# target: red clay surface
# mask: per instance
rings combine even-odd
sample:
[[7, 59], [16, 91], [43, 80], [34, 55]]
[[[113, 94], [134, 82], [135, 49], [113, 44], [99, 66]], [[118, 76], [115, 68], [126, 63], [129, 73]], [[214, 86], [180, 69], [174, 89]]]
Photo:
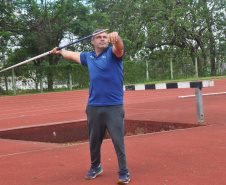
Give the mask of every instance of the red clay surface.
[[[176, 185], [213, 185], [226, 184], [226, 94], [219, 95], [203, 96], [205, 120], [204, 127], [179, 130], [135, 136], [125, 138], [128, 165], [131, 175], [131, 184]], [[78, 184], [88, 184], [92, 185], [109, 184], [117, 184], [117, 160], [111, 140], [104, 140], [102, 150], [102, 166], [104, 171], [102, 175], [91, 181], [84, 180], [84, 177], [90, 166], [89, 149], [88, 143], [65, 146], [54, 144], [0, 139], [0, 145], [1, 149], [0, 154], [0, 185], [26, 185], [41, 184], [45, 185]], [[88, 90], [78, 91], [7, 97], [0, 97], [0, 130], [58, 122], [86, 119], [85, 111], [88, 95]], [[174, 89], [172, 90], [161, 90], [133, 91], [125, 92], [125, 111], [127, 120], [148, 120], [152, 121], [197, 124], [195, 97], [181, 99], [177, 96], [195, 95], [195, 89]], [[214, 87], [203, 88], [203, 94], [226, 92], [226, 79], [214, 80]]]

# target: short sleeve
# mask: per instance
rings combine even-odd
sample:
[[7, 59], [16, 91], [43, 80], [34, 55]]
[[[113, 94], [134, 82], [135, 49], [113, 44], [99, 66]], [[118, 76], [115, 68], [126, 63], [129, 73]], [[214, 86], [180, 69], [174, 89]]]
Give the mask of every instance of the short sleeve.
[[87, 64], [86, 53], [81, 53], [80, 55], [80, 59], [81, 63], [83, 66], [87, 66]]
[[117, 61], [122, 61], [123, 59], [124, 53], [122, 57], [117, 57], [113, 52], [113, 47], [111, 48], [112, 50], [112, 52], [111, 50], [113, 58]]

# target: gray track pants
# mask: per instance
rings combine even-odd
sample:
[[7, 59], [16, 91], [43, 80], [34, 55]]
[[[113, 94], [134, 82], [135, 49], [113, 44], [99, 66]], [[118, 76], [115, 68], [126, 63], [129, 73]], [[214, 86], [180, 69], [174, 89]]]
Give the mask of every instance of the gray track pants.
[[117, 156], [118, 160], [119, 168], [118, 173], [128, 173], [128, 169], [127, 167], [125, 150], [124, 141], [124, 115], [125, 117], [124, 109], [123, 105], [115, 105], [113, 106], [87, 106], [86, 110], [89, 138], [91, 161], [92, 166], [95, 167], [99, 165], [101, 161], [101, 146], [105, 133], [106, 129], [107, 129], [112, 139]]

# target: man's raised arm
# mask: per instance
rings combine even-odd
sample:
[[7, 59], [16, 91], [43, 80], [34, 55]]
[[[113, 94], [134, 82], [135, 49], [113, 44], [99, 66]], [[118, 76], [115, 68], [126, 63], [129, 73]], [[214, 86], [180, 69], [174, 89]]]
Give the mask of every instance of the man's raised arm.
[[121, 38], [118, 34], [117, 32], [111, 32], [113, 33], [109, 33], [108, 36], [108, 41], [112, 43], [113, 45], [113, 52], [116, 56], [120, 58], [121, 57], [123, 56], [124, 48], [123, 42]]

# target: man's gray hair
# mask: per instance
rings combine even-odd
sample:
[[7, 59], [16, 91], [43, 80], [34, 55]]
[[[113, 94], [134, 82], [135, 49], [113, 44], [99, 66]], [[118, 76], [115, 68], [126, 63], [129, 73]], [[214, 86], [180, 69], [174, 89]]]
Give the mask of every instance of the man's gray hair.
[[[94, 31], [93, 34], [93, 35], [97, 33], [105, 30], [106, 29], [98, 29]], [[91, 38], [94, 39], [96, 37], [94, 36]], [[107, 34], [107, 31], [106, 32]]]

